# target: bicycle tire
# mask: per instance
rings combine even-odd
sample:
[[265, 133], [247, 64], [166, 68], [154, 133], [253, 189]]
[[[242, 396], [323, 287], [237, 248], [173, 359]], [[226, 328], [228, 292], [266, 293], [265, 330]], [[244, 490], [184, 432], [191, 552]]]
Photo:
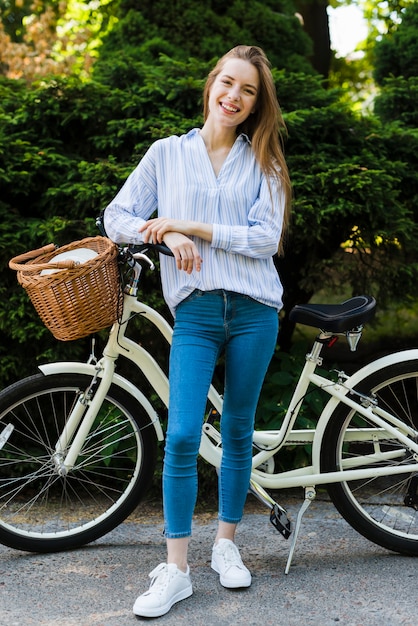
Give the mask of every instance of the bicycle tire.
[[[418, 555], [418, 510], [405, 504], [411, 477], [418, 476], [418, 460], [414, 460], [412, 453], [393, 437], [387, 436], [374, 441], [365, 430], [365, 440], [360, 442], [348, 433], [349, 429], [377, 428], [353, 410], [340, 402], [331, 416], [324, 434], [321, 450], [321, 469], [326, 472], [340, 470], [346, 464], [358, 461], [358, 467], [366, 468], [372, 461], [370, 456], [367, 464], [363, 456], [382, 451], [387, 457], [378, 463], [374, 462], [374, 466], [389, 466], [416, 463], [416, 472], [337, 483], [328, 484], [327, 489], [330, 497], [339, 512], [352, 527], [373, 543], [392, 551], [409, 555]], [[414, 428], [418, 435], [418, 360], [397, 363], [386, 367], [366, 377], [355, 386], [356, 390], [367, 395], [374, 394], [380, 406]]]
[[77, 548], [95, 540], [112, 530], [129, 516], [140, 501], [150, 484], [156, 465], [157, 438], [149, 416], [137, 400], [112, 383], [73, 468], [65, 477], [60, 476], [53, 458], [54, 449], [70, 408], [80, 392], [84, 392], [91, 382], [91, 377], [84, 374], [56, 374], [48, 376], [38, 374], [17, 382], [0, 393], [0, 542], [8, 547], [31, 552], [53, 552]]

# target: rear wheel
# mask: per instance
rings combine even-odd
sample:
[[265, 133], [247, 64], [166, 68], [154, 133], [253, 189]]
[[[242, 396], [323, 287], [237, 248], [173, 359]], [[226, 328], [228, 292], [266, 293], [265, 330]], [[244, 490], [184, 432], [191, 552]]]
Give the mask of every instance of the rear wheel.
[[0, 393], [0, 542], [10, 547], [27, 551], [48, 552], [74, 548], [97, 539], [117, 526], [133, 511], [151, 482], [156, 462], [156, 435], [149, 416], [142, 405], [115, 385], [111, 386], [80, 452], [73, 469], [65, 476], [60, 476], [54, 457], [56, 443], [65, 426], [68, 415], [81, 393], [85, 391], [91, 382], [91, 377], [81, 374], [63, 374], [47, 376], [39, 374], [20, 381]]
[[[397, 474], [331, 484], [327, 488], [333, 503], [350, 525], [371, 541], [390, 550], [411, 555], [418, 555], [418, 458], [401, 442], [382, 429], [378, 430], [374, 424], [349, 407], [340, 404], [332, 415], [324, 435], [321, 457], [323, 471], [335, 471], [343, 469], [372, 467], [389, 468], [415, 464], [417, 470]], [[398, 363], [380, 370], [365, 378], [356, 386], [356, 390], [369, 396], [374, 393], [381, 409], [389, 412], [415, 431], [413, 441], [418, 442], [418, 361]]]

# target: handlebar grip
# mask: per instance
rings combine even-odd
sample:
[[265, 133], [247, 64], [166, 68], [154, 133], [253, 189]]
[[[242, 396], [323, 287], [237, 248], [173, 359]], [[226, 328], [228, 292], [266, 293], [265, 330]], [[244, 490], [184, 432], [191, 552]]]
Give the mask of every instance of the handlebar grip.
[[163, 254], [167, 256], [174, 256], [171, 250], [166, 244], [162, 243], [163, 244], [152, 244], [152, 248]]

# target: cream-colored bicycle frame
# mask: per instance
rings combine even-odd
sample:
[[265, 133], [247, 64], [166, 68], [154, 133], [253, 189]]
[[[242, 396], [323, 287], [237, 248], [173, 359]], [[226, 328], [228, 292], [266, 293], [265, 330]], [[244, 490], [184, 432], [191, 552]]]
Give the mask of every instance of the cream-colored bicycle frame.
[[[306, 499], [313, 499], [315, 485], [413, 472], [417, 471], [417, 464], [377, 467], [384, 461], [403, 457], [406, 449], [418, 460], [417, 432], [391, 414], [374, 404], [372, 400], [349, 393], [360, 381], [381, 369], [397, 363], [418, 359], [418, 349], [403, 351], [383, 357], [367, 365], [348, 378], [341, 374], [337, 383], [314, 372], [321, 363], [320, 354], [323, 343], [315, 340], [312, 350], [308, 355], [282, 425], [278, 430], [254, 430], [254, 450], [251, 484], [252, 492], [268, 505], [274, 503], [265, 490], [303, 487], [308, 489]], [[56, 445], [55, 462], [60, 475], [64, 475], [71, 471], [102, 403], [111, 385], [115, 384], [137, 400], [149, 415], [159, 441], [165, 439], [157, 413], [144, 395], [131, 381], [115, 372], [115, 362], [121, 354], [139, 368], [166, 406], [169, 401], [169, 385], [167, 377], [152, 355], [143, 347], [125, 335], [130, 318], [136, 314], [152, 323], [171, 345], [172, 327], [158, 312], [132, 295], [124, 294], [123, 313], [120, 322], [113, 325], [101, 358], [97, 363], [59, 362], [42, 365], [40, 369], [45, 376], [66, 373], [86, 374], [101, 379], [87, 411], [85, 398], [81, 397], [69, 417], [65, 429]], [[350, 429], [345, 436], [353, 440], [374, 440], [374, 454], [352, 459], [344, 459], [341, 470], [327, 473], [321, 472], [320, 463], [322, 439], [329, 419], [340, 402], [354, 409], [376, 427], [367, 429]], [[331, 396], [319, 418], [315, 429], [293, 429], [304, 397], [311, 383]], [[311, 465], [277, 473], [269, 471], [267, 463], [283, 446], [312, 444], [312, 460]], [[212, 424], [204, 422], [199, 454], [216, 468], [220, 466], [222, 451], [220, 433]], [[379, 448], [379, 440], [387, 439], [388, 435], [400, 442], [404, 448], [385, 452]], [[212, 385], [207, 399], [216, 410], [222, 413], [222, 397]], [[367, 463], [368, 467], [359, 468]]]

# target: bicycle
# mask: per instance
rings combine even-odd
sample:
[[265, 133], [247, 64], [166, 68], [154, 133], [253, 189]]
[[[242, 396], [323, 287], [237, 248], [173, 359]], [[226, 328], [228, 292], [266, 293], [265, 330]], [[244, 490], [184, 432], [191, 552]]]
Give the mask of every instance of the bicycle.
[[[14, 383], [0, 393], [0, 543], [15, 549], [37, 552], [50, 552], [76, 548], [100, 538], [125, 520], [139, 504], [151, 482], [156, 467], [157, 445], [165, 439], [160, 419], [148, 398], [132, 381], [116, 372], [116, 361], [121, 355], [140, 370], [163, 403], [168, 406], [168, 379], [161, 366], [148, 350], [126, 335], [131, 319], [137, 315], [153, 325], [170, 345], [172, 328], [162, 315], [137, 297], [142, 269], [155, 266], [146, 253], [154, 246], [121, 246], [118, 253], [131, 272], [124, 290], [122, 315], [112, 327], [100, 359], [91, 354], [87, 362], [63, 362], [40, 365], [39, 373]], [[402, 351], [378, 359], [348, 377], [342, 370], [328, 376], [317, 372], [322, 363], [321, 351], [340, 335], [346, 335], [351, 351], [355, 351], [365, 323], [373, 317], [376, 301], [368, 296], [358, 296], [336, 305], [310, 304], [296, 306], [291, 313], [291, 321], [320, 329], [309, 352], [280, 429], [253, 432], [253, 469], [249, 491], [269, 508], [271, 522], [286, 540], [294, 533], [285, 572], [289, 570], [303, 514], [316, 495], [317, 485], [326, 488], [335, 507], [351, 526], [369, 540], [391, 551], [418, 556], [418, 349]], [[218, 425], [222, 410], [222, 396], [211, 386], [208, 397], [209, 409], [202, 430], [200, 455], [215, 468], [220, 466], [222, 443]], [[296, 419], [307, 392], [316, 386], [330, 397], [313, 429], [295, 429]], [[284, 446], [308, 445], [312, 447], [310, 466], [278, 471], [274, 459]], [[268, 492], [297, 487], [305, 489], [305, 497], [293, 528], [285, 510]]]

